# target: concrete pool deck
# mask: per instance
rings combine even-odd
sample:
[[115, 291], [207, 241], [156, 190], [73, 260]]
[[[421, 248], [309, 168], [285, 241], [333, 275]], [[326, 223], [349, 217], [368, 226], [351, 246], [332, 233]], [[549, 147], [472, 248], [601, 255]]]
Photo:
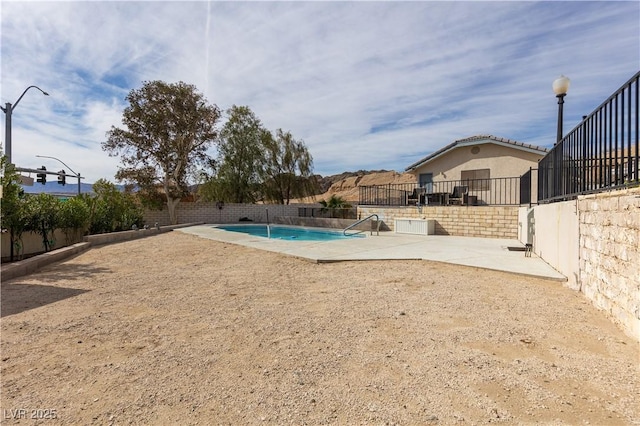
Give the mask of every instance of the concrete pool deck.
[[382, 232], [378, 235], [371, 235], [367, 232], [365, 238], [329, 241], [288, 241], [262, 238], [241, 233], [219, 230], [213, 225], [198, 225], [173, 230], [219, 241], [260, 249], [306, 259], [319, 263], [345, 261], [388, 260], [426, 260], [481, 268], [537, 277], [559, 281], [566, 281], [566, 277], [559, 273], [535, 254], [525, 258], [524, 251], [510, 251], [508, 247], [524, 247], [518, 240], [433, 235], [426, 236], [422, 235], [399, 234], [392, 232]]

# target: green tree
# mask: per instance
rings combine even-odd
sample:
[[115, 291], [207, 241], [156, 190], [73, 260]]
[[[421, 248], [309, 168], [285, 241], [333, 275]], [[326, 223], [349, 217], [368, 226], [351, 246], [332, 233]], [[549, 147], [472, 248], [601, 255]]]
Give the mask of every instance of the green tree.
[[7, 156], [2, 156], [0, 160], [0, 165], [2, 172], [0, 177], [2, 185], [2, 199], [0, 205], [0, 211], [1, 225], [2, 229], [8, 231], [10, 238], [10, 261], [14, 261], [15, 252], [16, 248], [18, 256], [21, 254], [22, 246], [22, 235], [26, 227], [26, 204], [24, 192], [20, 185], [20, 177], [16, 170], [14, 165], [7, 162]]
[[131, 229], [134, 224], [139, 227], [143, 226], [142, 219], [142, 211], [135, 198], [132, 194], [119, 191], [117, 187], [112, 183], [104, 179], [100, 179], [94, 183], [93, 188], [95, 195], [94, 197], [86, 197], [83, 199], [90, 212], [90, 217], [89, 232], [93, 234], [113, 232]]
[[160, 185], [165, 194], [171, 224], [177, 223], [176, 208], [182, 197], [189, 193], [188, 177], [198, 166], [209, 163], [208, 149], [214, 142], [217, 135], [216, 124], [220, 117], [220, 112], [216, 105], [209, 105], [203, 95], [197, 92], [195, 86], [180, 82], [172, 85], [161, 81], [143, 82], [142, 88], [130, 92], [126, 99], [130, 103], [123, 113], [124, 129], [113, 127], [107, 134], [107, 141], [102, 144], [102, 148], [112, 156], [120, 156], [122, 164], [116, 175], [117, 180], [138, 185], [140, 196], [156, 194]]
[[60, 208], [59, 226], [63, 231], [65, 235], [67, 245], [80, 241], [80, 237], [88, 230], [90, 222], [90, 210], [89, 206], [82, 197], [73, 197], [61, 203]]
[[291, 133], [278, 129], [274, 138], [265, 138], [265, 162], [264, 171], [265, 179], [264, 184], [265, 196], [268, 200], [281, 204], [289, 204], [291, 199], [315, 194], [315, 180], [313, 176], [313, 160], [303, 141], [296, 141]]
[[205, 200], [238, 203], [248, 203], [255, 202], [258, 197], [264, 163], [264, 157], [263, 153], [265, 141], [271, 136], [268, 131], [264, 129], [260, 121], [252, 111], [246, 106], [234, 106], [227, 110], [229, 118], [221, 130], [218, 144], [219, 160], [214, 176], [201, 187], [201, 194]]
[[32, 195], [26, 198], [27, 201], [26, 206], [27, 211], [26, 218], [26, 225], [25, 230], [37, 233], [41, 235], [44, 251], [47, 252], [56, 246], [54, 235], [54, 231], [58, 228], [59, 221], [60, 201], [55, 197], [49, 194], [41, 193], [36, 195]]

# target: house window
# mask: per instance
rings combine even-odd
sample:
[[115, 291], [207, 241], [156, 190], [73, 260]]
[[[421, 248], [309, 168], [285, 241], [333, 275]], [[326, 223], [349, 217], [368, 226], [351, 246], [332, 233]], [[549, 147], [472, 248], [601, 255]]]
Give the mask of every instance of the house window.
[[421, 173], [419, 176], [419, 186], [422, 188], [426, 188], [426, 192], [431, 193], [433, 190], [433, 174], [431, 173]]
[[478, 169], [476, 170], [469, 170], [461, 172], [461, 179], [465, 184], [469, 186], [469, 190], [481, 191], [485, 191], [490, 189], [490, 169]]

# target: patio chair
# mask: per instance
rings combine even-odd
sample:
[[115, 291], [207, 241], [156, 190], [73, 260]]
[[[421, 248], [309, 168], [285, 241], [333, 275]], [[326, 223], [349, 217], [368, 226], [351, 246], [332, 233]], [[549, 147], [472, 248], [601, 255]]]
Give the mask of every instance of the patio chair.
[[427, 203], [425, 191], [425, 188], [415, 188], [412, 193], [411, 192], [408, 196], [408, 204], [413, 205], [423, 205]]
[[464, 204], [464, 197], [466, 193], [467, 195], [468, 190], [468, 186], [455, 186], [452, 193], [449, 196], [449, 204], [453, 204], [462, 205]]

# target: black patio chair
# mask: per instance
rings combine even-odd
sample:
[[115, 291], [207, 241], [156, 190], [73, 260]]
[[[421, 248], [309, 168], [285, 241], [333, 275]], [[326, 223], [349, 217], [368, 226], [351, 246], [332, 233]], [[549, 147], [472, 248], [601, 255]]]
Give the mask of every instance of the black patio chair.
[[467, 195], [468, 190], [468, 186], [455, 186], [452, 193], [450, 194], [449, 199], [449, 204], [453, 204], [462, 205], [464, 204], [464, 197], [466, 193]]

